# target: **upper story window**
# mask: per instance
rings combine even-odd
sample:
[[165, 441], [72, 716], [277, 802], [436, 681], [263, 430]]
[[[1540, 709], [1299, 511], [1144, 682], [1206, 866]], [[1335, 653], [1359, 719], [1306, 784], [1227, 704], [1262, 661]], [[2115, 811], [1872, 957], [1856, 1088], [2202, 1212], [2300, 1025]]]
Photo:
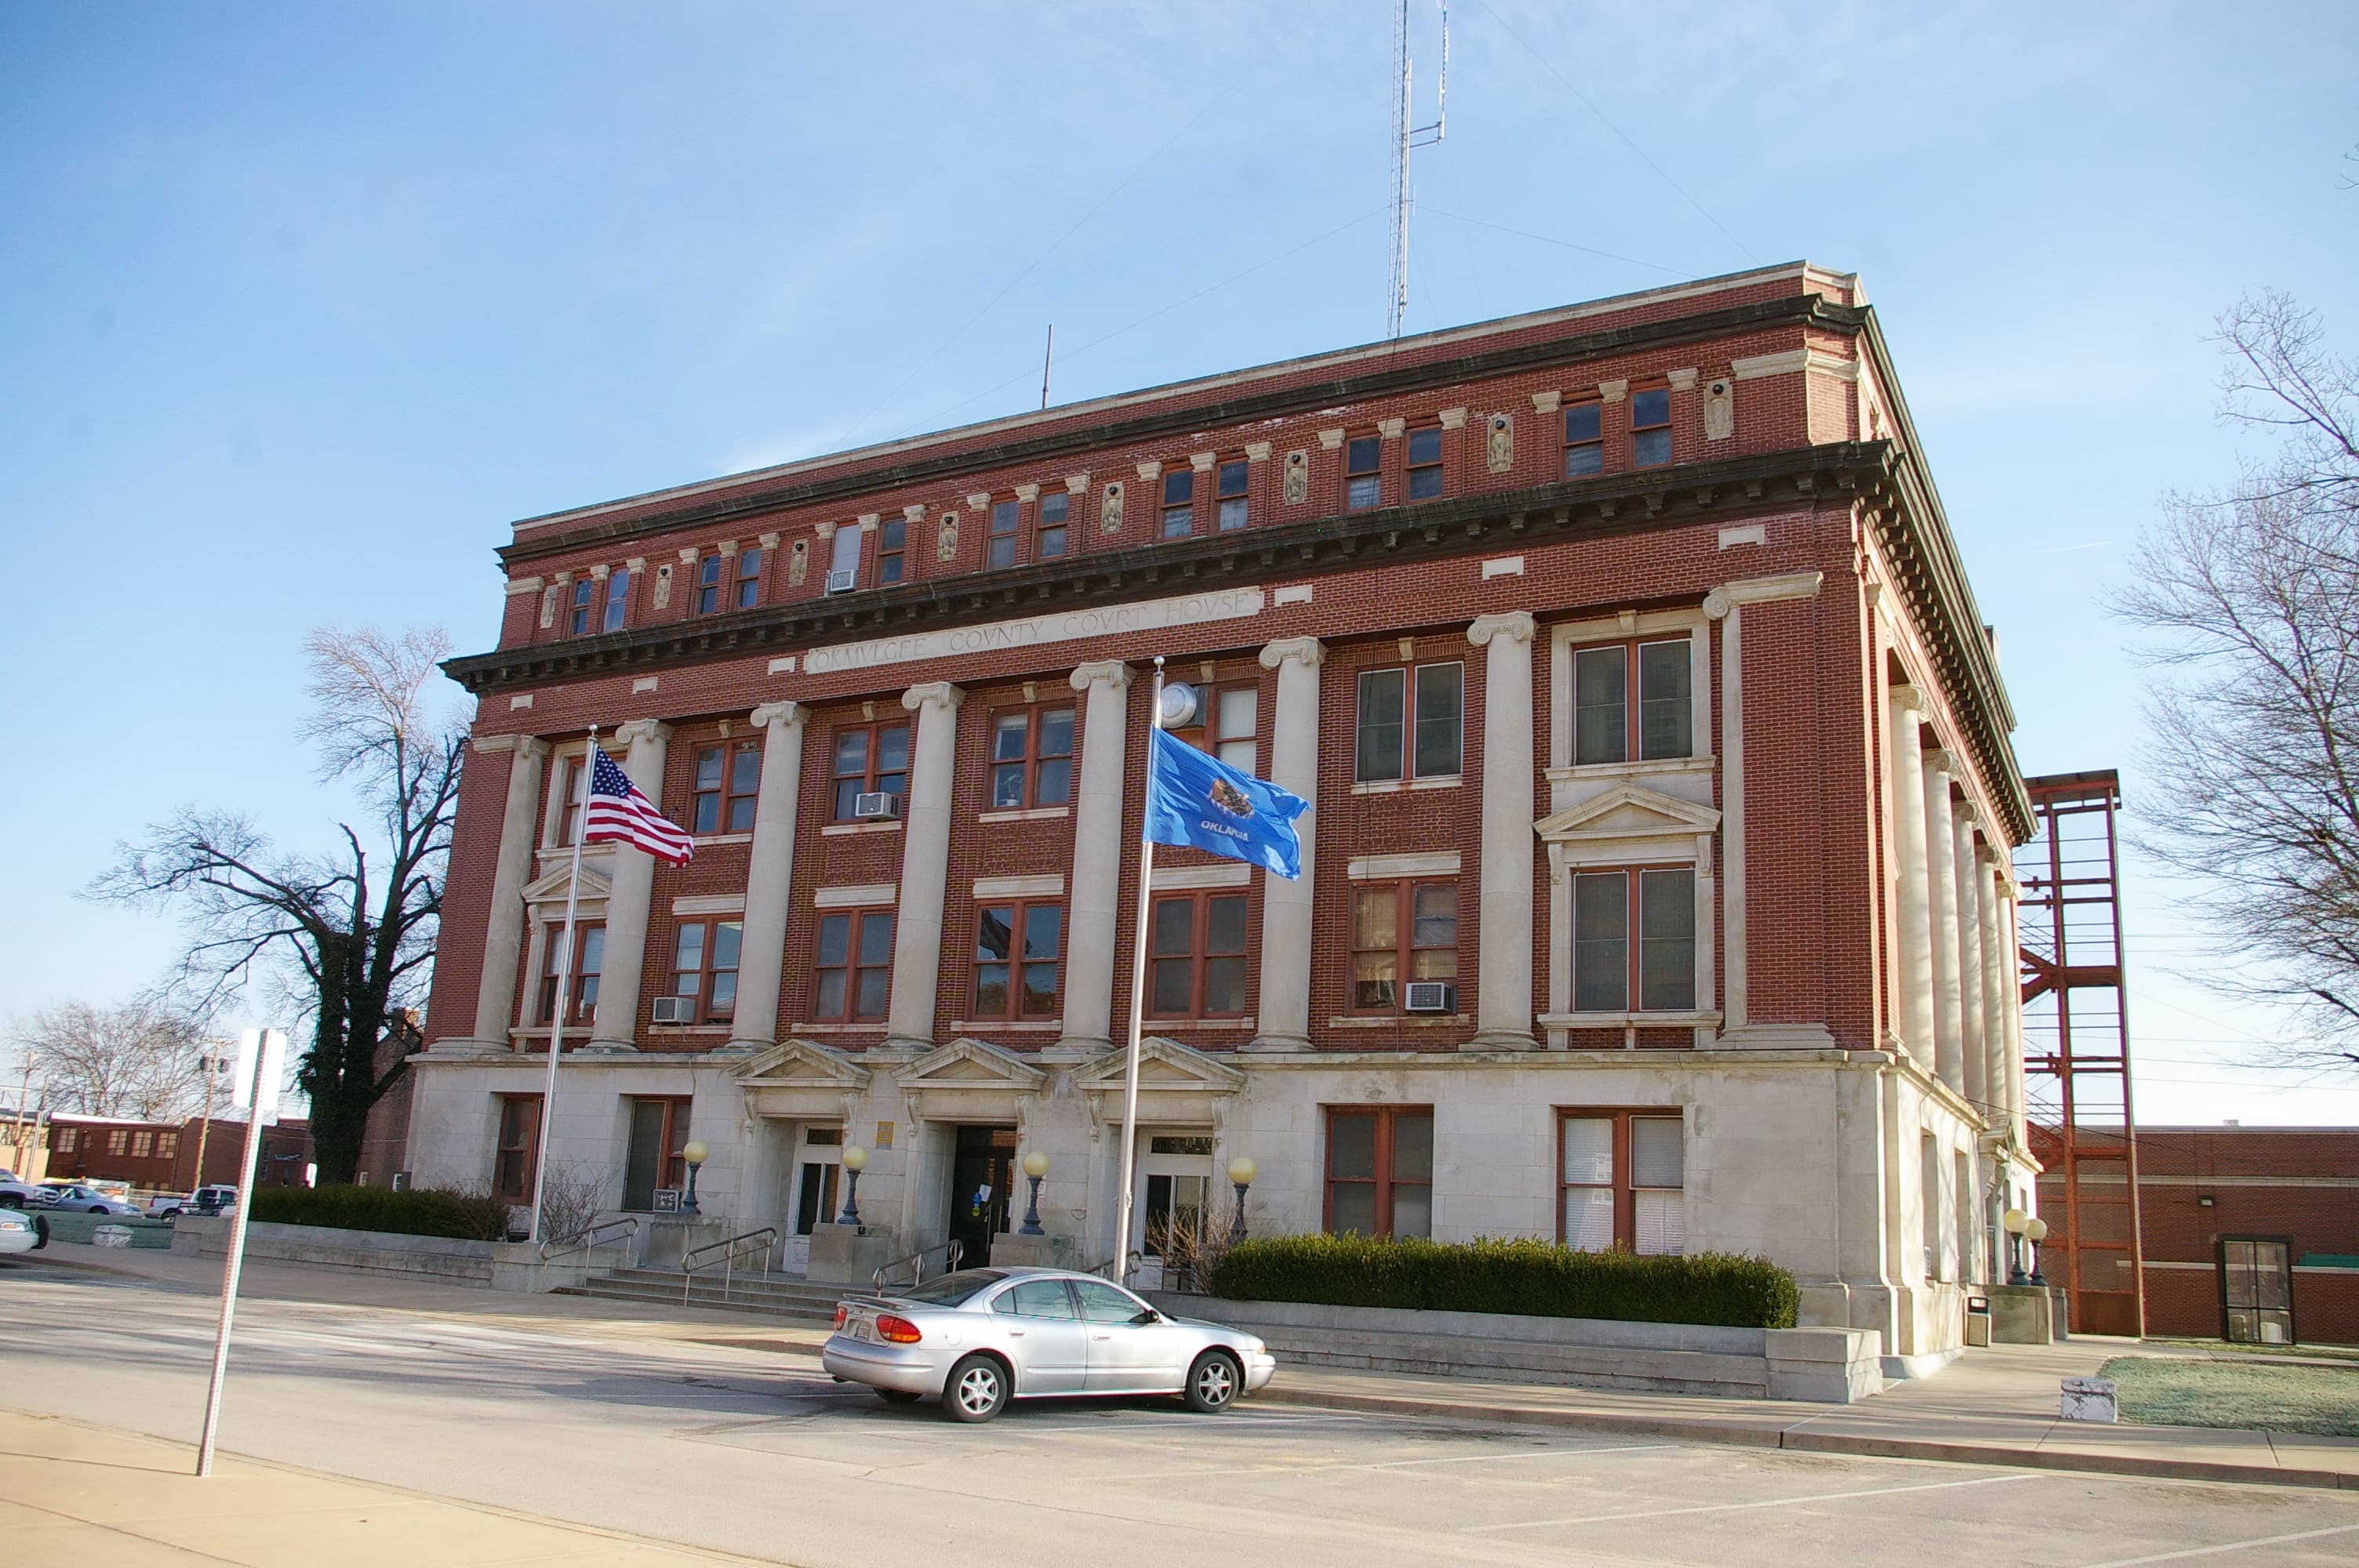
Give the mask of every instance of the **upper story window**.
[[1569, 1111], [1561, 1119], [1561, 1240], [1579, 1250], [1601, 1251], [1617, 1248], [1645, 1255], [1677, 1255], [1683, 1248], [1683, 1120], [1680, 1113], [1603, 1112]]
[[887, 1016], [895, 932], [895, 913], [890, 907], [824, 914], [819, 923], [814, 968], [816, 981], [814, 1016], [819, 1021], [850, 1022], [881, 1021]]
[[1572, 877], [1573, 1005], [1575, 1012], [1685, 1011], [1695, 1006], [1695, 873], [1691, 867], [1581, 872]]
[[717, 554], [701, 557], [697, 563], [693, 601], [694, 612], [700, 615], [715, 613], [727, 606], [724, 597], [730, 558]]
[[733, 603], [734, 608], [745, 609], [756, 607], [760, 601], [761, 581], [765, 553], [760, 547], [740, 551], [735, 558], [734, 584]]
[[1002, 568], [1014, 565], [1017, 561], [1020, 516], [1019, 503], [1013, 499], [995, 502], [991, 506], [988, 520], [986, 555], [986, 567]]
[[585, 577], [575, 583], [572, 588], [568, 628], [571, 635], [584, 635], [592, 629], [593, 603], [597, 585], [594, 579]]
[[1669, 389], [1658, 387], [1634, 392], [1630, 398], [1634, 466], [1642, 468], [1668, 464], [1673, 456]]
[[560, 806], [560, 816], [556, 841], [557, 847], [569, 848], [579, 838], [582, 828], [583, 773], [586, 762], [585, 753], [575, 753], [566, 757], [564, 764], [564, 794]]
[[733, 746], [713, 745], [696, 750], [690, 830], [694, 834], [745, 833], [754, 828], [761, 764], [761, 750], [756, 742], [739, 742]]
[[132, 1157], [145, 1159], [153, 1157], [154, 1148], [154, 1134], [152, 1130], [142, 1129], [133, 1131], [130, 1153]]
[[742, 921], [712, 921], [683, 923], [676, 933], [671, 994], [687, 1001], [690, 1019], [699, 1022], [726, 1022], [733, 1017], [742, 941]]
[[1215, 490], [1217, 504], [1217, 528], [1222, 531], [1242, 529], [1249, 525], [1249, 465], [1245, 459], [1222, 461], [1215, 470]]
[[1362, 1011], [1391, 1012], [1403, 1011], [1408, 1001], [1403, 984], [1430, 981], [1454, 983], [1457, 973], [1457, 884], [1453, 881], [1401, 881], [1355, 887], [1353, 932], [1353, 1008]]
[[1683, 637], [1582, 648], [1574, 652], [1575, 763], [1587, 763], [1688, 757], [1692, 754], [1692, 685], [1690, 639]]
[[1196, 892], [1154, 898], [1150, 924], [1151, 974], [1148, 1012], [1158, 1018], [1205, 1018], [1241, 1015], [1245, 1009], [1247, 898], [1244, 893]]
[[1569, 405], [1563, 408], [1564, 472], [1568, 479], [1597, 474], [1603, 470], [1602, 405], [1593, 401]]
[[622, 630], [626, 622], [633, 572], [626, 567], [614, 571], [607, 579], [602, 631], [610, 633]]
[[906, 809], [908, 783], [910, 725], [905, 720], [850, 728], [837, 732], [832, 757], [832, 820], [856, 821], [856, 799], [862, 794], [884, 793], [897, 796]]
[[1352, 438], [1345, 444], [1345, 495], [1347, 509], [1354, 511], [1372, 509], [1381, 505], [1382, 489], [1380, 473], [1381, 440], [1375, 435]]
[[108, 1131], [106, 1152], [110, 1155], [121, 1156], [127, 1152], [129, 1134], [127, 1130], [116, 1129]]
[[[879, 586], [889, 586], [905, 580], [908, 520], [903, 516], [881, 520], [878, 530], [877, 580]], [[853, 530], [855, 539], [851, 562], [856, 574], [858, 564], [858, 530]]]
[[1430, 1106], [1329, 1109], [1325, 1228], [1331, 1233], [1400, 1238], [1430, 1236], [1433, 1152], [1433, 1113]]
[[1071, 497], [1068, 492], [1055, 491], [1042, 495], [1038, 503], [1036, 558], [1046, 559], [1060, 557], [1067, 553]]
[[[603, 963], [603, 923], [581, 923], [575, 928], [580, 957], [571, 967], [571, 1005], [565, 1019], [568, 1024], [588, 1022], [594, 1013]], [[539, 981], [536, 1021], [545, 1026], [555, 1022], [560, 969], [564, 967], [564, 926], [551, 924], [547, 932], [542, 975]]]
[[1358, 684], [1354, 780], [1364, 783], [1459, 775], [1462, 767], [1462, 664], [1454, 662], [1361, 672]]
[[1018, 903], [978, 908], [972, 1015], [978, 1019], [1053, 1019], [1059, 1014], [1060, 965], [1063, 908], [1059, 903]]
[[1071, 707], [1032, 708], [1000, 714], [994, 720], [990, 804], [993, 809], [1015, 809], [1067, 805], [1071, 798], [1075, 710]]
[[158, 1133], [156, 1152], [158, 1157], [168, 1159], [177, 1157], [180, 1134], [177, 1131], [168, 1130]]
[[1444, 490], [1442, 458], [1442, 429], [1436, 426], [1408, 431], [1407, 440], [1408, 495], [1410, 502], [1440, 497]]
[[1162, 518], [1161, 537], [1168, 539], [1190, 536], [1194, 531], [1193, 494], [1195, 476], [1192, 467], [1183, 467], [1164, 474], [1161, 482]]
[[1186, 725], [1175, 727], [1172, 733], [1188, 743], [1249, 774], [1259, 775], [1257, 739], [1258, 687], [1252, 684], [1200, 687], [1197, 711]]

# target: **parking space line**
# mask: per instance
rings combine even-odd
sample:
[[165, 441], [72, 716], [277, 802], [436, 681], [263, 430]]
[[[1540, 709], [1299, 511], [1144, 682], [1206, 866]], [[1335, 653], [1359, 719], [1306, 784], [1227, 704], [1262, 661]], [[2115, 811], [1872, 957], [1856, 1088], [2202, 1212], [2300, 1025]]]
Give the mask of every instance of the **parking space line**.
[[1574, 1526], [1593, 1523], [1778, 1508], [1864, 1498], [2027, 1481], [2049, 1478], [2037, 1474], [2020, 1473], [1962, 1480], [1737, 1503], [1692, 1506], [1519, 1522], [1463, 1527], [1462, 1533], [1481, 1533]]
[[1488, 1454], [1378, 1462], [1335, 1467], [1362, 1470], [1388, 1470], [1420, 1466], [1508, 1461], [1536, 1458], [1658, 1451], [1676, 1448], [1679, 1444], [1664, 1443], [1629, 1445], [1606, 1445], [1584, 1447], [1563, 1446], [1501, 1454]]
[[2092, 1568], [2136, 1568], [2140, 1565], [2179, 1561], [2359, 1531], [2359, 1523], [2170, 1552], [2125, 1559], [2117, 1559], [2095, 1565]]

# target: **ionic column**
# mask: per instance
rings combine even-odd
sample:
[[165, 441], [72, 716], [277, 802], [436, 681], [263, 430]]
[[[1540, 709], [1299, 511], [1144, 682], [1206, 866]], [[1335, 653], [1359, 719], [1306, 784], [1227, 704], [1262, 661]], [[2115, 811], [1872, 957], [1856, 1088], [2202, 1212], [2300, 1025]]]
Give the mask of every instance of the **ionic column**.
[[1117, 957], [1116, 927], [1119, 902], [1119, 875], [1125, 850], [1124, 809], [1126, 772], [1127, 690], [1132, 679], [1131, 668], [1117, 660], [1082, 664], [1071, 674], [1070, 685], [1085, 697], [1070, 883], [1061, 1046], [1098, 1052], [1110, 1046], [1113, 984]]
[[2002, 886], [2000, 921], [2006, 957], [2006, 980], [2003, 988], [2007, 1022], [2003, 1046], [2006, 1054], [2006, 1113], [2016, 1147], [2027, 1150], [2027, 1100], [2019, 954], [2019, 903], [2013, 892]]
[[2009, 1082], [2007, 1060], [2008, 1012], [2003, 988], [2012, 974], [2002, 942], [1997, 883], [1998, 870], [1995, 858], [1985, 858], [1977, 864], [1975, 909], [1979, 932], [1984, 1027], [1982, 1059], [1982, 1092], [1985, 1119], [1994, 1130], [2004, 1131], [2008, 1117]]
[[1325, 648], [1315, 638], [1300, 637], [1272, 642], [1260, 652], [1261, 665], [1277, 672], [1277, 696], [1270, 732], [1271, 781], [1311, 804], [1294, 824], [1300, 841], [1300, 877], [1292, 881], [1265, 874], [1256, 1033], [1249, 1048], [1268, 1051], [1309, 1050], [1314, 843], [1319, 752], [1320, 676]]
[[966, 694], [946, 681], [909, 687], [902, 700], [904, 708], [917, 715], [897, 904], [894, 964], [888, 1008], [886, 1047], [931, 1048], [941, 954], [946, 878], [954, 779], [957, 714]]
[[540, 782], [548, 743], [532, 737], [497, 736], [475, 740], [473, 749], [480, 755], [512, 753], [484, 943], [473, 1038], [483, 1047], [507, 1048], [514, 1022], [525, 914], [522, 892], [532, 880]]
[[1519, 611], [1484, 615], [1473, 622], [1467, 634], [1472, 645], [1487, 649], [1484, 735], [1477, 1030], [1468, 1046], [1480, 1049], [1530, 1049], [1537, 1044], [1532, 1033], [1532, 938], [1534, 910], [1533, 639], [1536, 629], [1532, 615]]
[[[654, 864], [652, 856], [627, 844], [618, 844], [613, 851], [599, 992], [588, 1050], [634, 1051]], [[619, 726], [613, 738], [629, 748], [622, 766], [632, 783], [659, 808], [670, 727], [656, 719], [636, 719]]]
[[1986, 1046], [1987, 1025], [1983, 989], [1984, 968], [1977, 887], [1982, 871], [1973, 809], [1970, 803], [1953, 811], [1953, 874], [1956, 894], [1961, 1011], [1962, 1092], [1979, 1110], [1989, 1102]]
[[1962, 1000], [1959, 965], [1960, 946], [1953, 818], [1950, 792], [1954, 762], [1945, 751], [1930, 750], [1924, 752], [1924, 798], [1929, 861], [1928, 894], [1932, 955], [1935, 1067], [1939, 1076], [1952, 1088], [1962, 1092]]
[[754, 727], [766, 731], [750, 856], [741, 942], [737, 998], [728, 1050], [757, 1050], [775, 1043], [799, 811], [799, 771], [808, 708], [789, 700], [758, 706], [750, 716]]
[[1920, 698], [1913, 687], [1897, 684], [1889, 689], [1887, 744], [1889, 784], [1893, 806], [1899, 943], [1895, 958], [1898, 1031], [1912, 1058], [1929, 1072], [1934, 1067], [1932, 937], [1929, 903], [1926, 770], [1919, 738]]

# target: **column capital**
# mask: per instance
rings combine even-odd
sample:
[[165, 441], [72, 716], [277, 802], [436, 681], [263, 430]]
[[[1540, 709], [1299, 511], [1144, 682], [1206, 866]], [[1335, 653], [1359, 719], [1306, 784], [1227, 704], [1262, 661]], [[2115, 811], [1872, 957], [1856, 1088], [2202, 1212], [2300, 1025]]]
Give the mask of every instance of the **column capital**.
[[1078, 692], [1087, 693], [1097, 687], [1103, 687], [1118, 692], [1125, 690], [1135, 677], [1130, 666], [1120, 660], [1103, 660], [1085, 663], [1075, 667], [1069, 677], [1070, 687]]
[[514, 753], [519, 762], [546, 756], [550, 743], [537, 737], [526, 735], [498, 735], [475, 738], [472, 742], [472, 750], [480, 754]]
[[1731, 613], [1736, 605], [1724, 588], [1714, 588], [1706, 594], [1701, 604], [1702, 612], [1710, 620], [1720, 621]]
[[1895, 683], [1888, 687], [1889, 699], [1894, 706], [1921, 714], [1926, 711], [1926, 704], [1922, 693], [1914, 686], [1905, 683]]
[[1936, 772], [1948, 775], [1956, 775], [1962, 771], [1953, 754], [1948, 751], [1938, 747], [1926, 747], [1922, 752], [1925, 767], [1930, 772]]
[[905, 709], [915, 712], [930, 706], [947, 712], [954, 712], [962, 705], [966, 695], [962, 688], [944, 680], [913, 686], [905, 692], [901, 700]]
[[775, 725], [791, 729], [800, 729], [809, 718], [810, 710], [806, 705], [791, 700], [780, 700], [758, 706], [750, 712], [750, 722], [758, 730]]
[[1466, 636], [1471, 645], [1485, 647], [1503, 635], [1516, 643], [1527, 643], [1535, 636], [1537, 628], [1534, 616], [1525, 611], [1486, 613], [1476, 618], [1470, 626]]
[[1311, 669], [1316, 669], [1323, 661], [1326, 651], [1323, 644], [1314, 637], [1304, 636], [1277, 640], [1266, 645], [1259, 654], [1259, 663], [1266, 669], [1277, 670], [1288, 661], [1296, 661]]
[[667, 742], [672, 732], [671, 726], [658, 719], [650, 718], [629, 720], [617, 727], [613, 733], [613, 740], [625, 746], [634, 746], [642, 740], [657, 742]]

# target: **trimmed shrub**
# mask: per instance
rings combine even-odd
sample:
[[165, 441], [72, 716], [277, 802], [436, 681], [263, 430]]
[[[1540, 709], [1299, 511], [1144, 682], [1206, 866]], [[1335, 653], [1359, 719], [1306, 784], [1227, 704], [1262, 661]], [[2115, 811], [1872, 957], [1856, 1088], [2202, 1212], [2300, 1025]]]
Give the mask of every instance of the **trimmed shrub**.
[[457, 1190], [418, 1188], [397, 1191], [382, 1186], [331, 1185], [317, 1188], [261, 1187], [251, 1194], [250, 1218], [255, 1221], [453, 1238], [499, 1241], [506, 1238], [509, 1225], [508, 1206], [494, 1197]]
[[1625, 1251], [1587, 1252], [1543, 1240], [1484, 1238], [1463, 1244], [1318, 1234], [1249, 1239], [1229, 1250], [1212, 1273], [1212, 1292], [1226, 1299], [1763, 1328], [1790, 1328], [1796, 1322], [1799, 1294], [1792, 1274], [1763, 1259], [1726, 1254], [1643, 1256]]

